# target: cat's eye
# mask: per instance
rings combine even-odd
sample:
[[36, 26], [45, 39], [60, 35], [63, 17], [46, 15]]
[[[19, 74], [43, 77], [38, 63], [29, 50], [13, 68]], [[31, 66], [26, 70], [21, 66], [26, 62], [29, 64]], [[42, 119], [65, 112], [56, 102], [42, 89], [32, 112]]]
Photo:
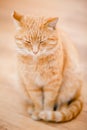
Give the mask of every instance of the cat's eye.
[[43, 43], [47, 40], [45, 39], [46, 40], [41, 40], [40, 43]]
[[26, 39], [25, 43], [29, 43], [30, 45], [31, 41], [27, 41]]
[[45, 41], [40, 41], [40, 43], [43, 43]]

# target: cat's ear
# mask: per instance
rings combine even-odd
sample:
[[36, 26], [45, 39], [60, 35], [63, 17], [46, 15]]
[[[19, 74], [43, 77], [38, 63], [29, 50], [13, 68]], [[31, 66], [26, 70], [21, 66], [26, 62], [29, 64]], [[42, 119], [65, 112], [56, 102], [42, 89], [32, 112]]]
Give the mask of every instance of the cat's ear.
[[21, 20], [23, 17], [24, 16], [18, 13], [19, 12], [14, 11], [13, 14], [13, 18], [19, 22], [21, 22]]
[[16, 29], [19, 30], [20, 30], [22, 26], [21, 22], [23, 17], [24, 16], [18, 13], [19, 12], [14, 11], [12, 15], [15, 20], [14, 22], [16, 26]]
[[46, 23], [44, 24], [50, 28], [55, 29], [56, 27], [56, 25], [58, 21], [58, 17], [54, 17], [56, 18], [51, 18], [47, 19]]

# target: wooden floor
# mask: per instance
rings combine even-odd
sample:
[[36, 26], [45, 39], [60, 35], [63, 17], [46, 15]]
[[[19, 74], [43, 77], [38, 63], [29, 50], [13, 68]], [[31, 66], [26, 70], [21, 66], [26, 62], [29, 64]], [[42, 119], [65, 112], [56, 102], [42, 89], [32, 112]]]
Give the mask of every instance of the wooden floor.
[[[4, 0], [0, 1], [0, 130], [87, 130], [87, 0], [42, 0], [44, 1], [38, 0]], [[81, 69], [83, 70], [84, 74], [84, 84], [82, 94], [83, 92], [84, 100], [84, 106], [83, 110], [79, 116], [75, 119], [69, 122], [65, 123], [48, 123], [36, 121], [34, 121], [30, 119], [26, 111], [27, 104], [24, 99], [17, 85], [16, 66], [16, 55], [14, 37], [15, 28], [13, 24], [13, 20], [11, 16], [13, 10], [15, 10], [24, 14], [34, 15], [57, 16], [59, 17], [59, 23], [58, 25], [68, 33], [75, 43], [78, 49], [80, 55], [81, 63]]]

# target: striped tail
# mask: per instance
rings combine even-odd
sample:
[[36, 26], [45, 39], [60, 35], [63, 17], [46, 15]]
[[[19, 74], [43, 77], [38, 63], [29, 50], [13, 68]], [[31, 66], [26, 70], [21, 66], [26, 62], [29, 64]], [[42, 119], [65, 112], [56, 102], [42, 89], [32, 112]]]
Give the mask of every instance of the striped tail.
[[80, 112], [82, 108], [83, 104], [81, 99], [79, 98], [75, 100], [67, 107], [64, 106], [60, 111], [42, 111], [39, 116], [41, 117], [39, 118], [45, 121], [61, 122], [63, 122], [71, 120], [77, 116]]

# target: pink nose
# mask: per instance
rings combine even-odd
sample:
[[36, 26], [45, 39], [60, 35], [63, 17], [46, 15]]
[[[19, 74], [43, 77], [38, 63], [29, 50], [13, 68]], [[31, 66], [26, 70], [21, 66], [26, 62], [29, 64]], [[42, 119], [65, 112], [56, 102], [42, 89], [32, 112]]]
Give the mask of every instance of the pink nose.
[[34, 51], [32, 52], [36, 55], [38, 52], [39, 51]]
[[33, 50], [32, 50], [35, 55], [38, 53], [38, 46], [34, 45], [33, 46]]

